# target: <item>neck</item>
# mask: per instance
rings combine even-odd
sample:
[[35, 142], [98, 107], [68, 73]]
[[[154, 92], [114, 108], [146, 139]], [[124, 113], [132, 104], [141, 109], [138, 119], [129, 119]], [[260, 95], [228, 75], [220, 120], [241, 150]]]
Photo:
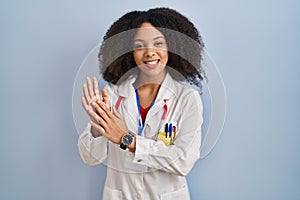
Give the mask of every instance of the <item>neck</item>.
[[154, 77], [152, 76], [148, 76], [143, 73], [141, 73], [139, 74], [136, 86], [136, 88], [152, 88], [159, 87], [162, 83], [165, 77], [166, 73], [164, 70], [164, 73], [159, 74], [159, 75]]
[[137, 89], [140, 95], [141, 94], [147, 94], [145, 95], [155, 94], [155, 96], [156, 96], [160, 87], [160, 84], [152, 83], [148, 83], [150, 84], [145, 84], [137, 88]]
[[152, 83], [148, 83], [150, 84], [145, 84], [137, 88], [139, 98], [140, 102], [140, 105], [144, 108], [145, 108], [149, 107], [152, 103], [153, 101], [156, 97], [160, 88], [160, 84]]
[[166, 73], [167, 72], [165, 72], [160, 75], [153, 78], [154, 77], [148, 77], [144, 75], [141, 72], [137, 80], [136, 87], [137, 88], [140, 101], [140, 105], [144, 108], [146, 108], [150, 106], [157, 95], [161, 85], [165, 77]]

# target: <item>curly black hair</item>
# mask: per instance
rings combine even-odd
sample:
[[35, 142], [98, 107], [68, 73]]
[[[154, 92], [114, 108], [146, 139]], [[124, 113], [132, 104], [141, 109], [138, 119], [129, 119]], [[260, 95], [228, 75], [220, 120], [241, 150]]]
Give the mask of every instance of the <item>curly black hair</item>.
[[[198, 31], [190, 20], [175, 10], [168, 8], [154, 8], [147, 11], [133, 11], [126, 14], [113, 23], [106, 33], [103, 39], [98, 56], [100, 64], [100, 71], [105, 81], [115, 84], [117, 84], [122, 76], [131, 69], [137, 67], [133, 57], [133, 44], [134, 36], [142, 23], [146, 22], [150, 23], [160, 31], [165, 37], [167, 42], [169, 58], [167, 64], [167, 66], [176, 70], [182, 76], [176, 76], [176, 74], [171, 74], [175, 79], [188, 82], [201, 88], [201, 81], [205, 78], [205, 74], [201, 66], [202, 64], [202, 55], [204, 44]], [[179, 77], [184, 77], [184, 81], [183, 79]]]

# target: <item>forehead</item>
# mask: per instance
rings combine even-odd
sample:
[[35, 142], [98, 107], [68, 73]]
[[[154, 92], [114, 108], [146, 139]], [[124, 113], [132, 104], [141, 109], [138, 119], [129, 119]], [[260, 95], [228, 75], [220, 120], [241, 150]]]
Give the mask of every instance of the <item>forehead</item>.
[[149, 23], [143, 23], [138, 29], [136, 34], [135, 35], [134, 39], [137, 40], [135, 39], [147, 40], [151, 40], [160, 37], [160, 38], [163, 37], [164, 39], [164, 35], [157, 29], [152, 25]]

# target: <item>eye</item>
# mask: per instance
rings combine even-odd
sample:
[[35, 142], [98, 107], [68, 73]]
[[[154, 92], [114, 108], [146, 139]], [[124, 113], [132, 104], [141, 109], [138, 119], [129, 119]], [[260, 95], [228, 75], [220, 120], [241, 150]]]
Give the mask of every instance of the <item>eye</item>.
[[157, 41], [159, 42], [155, 42], [154, 45], [156, 47], [161, 47], [165, 44], [161, 41]]
[[133, 48], [136, 50], [141, 49], [145, 48], [144, 47], [144, 45], [142, 44], [134, 44]]

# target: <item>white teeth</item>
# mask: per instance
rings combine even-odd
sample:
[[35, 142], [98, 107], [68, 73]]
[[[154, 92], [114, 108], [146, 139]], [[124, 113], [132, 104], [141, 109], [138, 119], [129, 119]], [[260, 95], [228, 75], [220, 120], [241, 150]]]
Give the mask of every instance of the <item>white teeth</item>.
[[151, 64], [149, 65], [156, 64], [158, 63], [158, 60], [154, 60], [156, 61], [146, 62], [146, 64]]

